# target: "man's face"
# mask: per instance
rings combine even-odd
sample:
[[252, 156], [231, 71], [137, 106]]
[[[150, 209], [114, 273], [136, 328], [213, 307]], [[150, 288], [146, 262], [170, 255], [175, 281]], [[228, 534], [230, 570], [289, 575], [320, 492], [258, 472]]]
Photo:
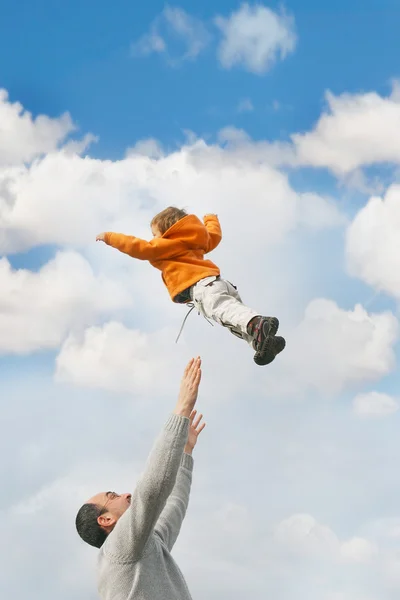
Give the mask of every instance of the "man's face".
[[105, 509], [104, 513], [98, 517], [98, 522], [102, 527], [108, 531], [111, 531], [119, 519], [125, 512], [129, 508], [131, 500], [131, 493], [118, 494], [115, 492], [107, 491], [109, 492], [103, 492], [96, 495], [87, 501], [88, 503], [95, 504], [101, 509]]

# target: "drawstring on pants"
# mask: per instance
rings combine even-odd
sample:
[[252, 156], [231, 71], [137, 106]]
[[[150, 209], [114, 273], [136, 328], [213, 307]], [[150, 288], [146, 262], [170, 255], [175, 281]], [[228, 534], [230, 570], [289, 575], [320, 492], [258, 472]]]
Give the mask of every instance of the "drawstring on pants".
[[[176, 339], [175, 343], [177, 343], [179, 339], [184, 328], [184, 326], [188, 317], [195, 307], [195, 305], [193, 302], [189, 302], [185, 305], [190, 309], [186, 315], [182, 323], [180, 330]], [[206, 320], [211, 326], [214, 326], [212, 322], [203, 314], [203, 316]], [[200, 311], [198, 311], [198, 315], [200, 315]]]

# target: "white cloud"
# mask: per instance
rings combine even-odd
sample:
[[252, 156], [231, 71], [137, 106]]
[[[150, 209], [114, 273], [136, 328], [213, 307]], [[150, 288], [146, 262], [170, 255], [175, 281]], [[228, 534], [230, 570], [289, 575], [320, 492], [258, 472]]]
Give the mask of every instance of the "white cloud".
[[227, 69], [238, 66], [259, 75], [263, 74], [271, 68], [279, 58], [283, 59], [294, 50], [296, 43], [296, 35], [294, 31], [294, 19], [284, 13], [279, 14], [260, 4], [251, 5], [245, 2], [239, 9], [226, 18], [219, 16], [213, 20], [222, 33], [222, 39], [218, 51], [218, 56], [222, 66]]
[[132, 302], [119, 283], [111, 281], [102, 275], [95, 276], [87, 260], [75, 252], [60, 252], [37, 273], [26, 270], [13, 270], [6, 258], [0, 259], [0, 354], [14, 353], [22, 354], [44, 349], [56, 348], [71, 329], [75, 327], [82, 327], [103, 315], [107, 315], [127, 306]]
[[152, 138], [142, 140], [138, 141], [133, 147], [127, 149], [126, 153], [126, 157], [137, 155], [145, 156], [149, 158], [156, 159], [162, 158], [165, 155], [161, 145], [156, 139]]
[[369, 313], [360, 305], [356, 305], [354, 310], [344, 311], [333, 301], [325, 299], [315, 299], [308, 306], [303, 320], [290, 336], [290, 340], [279, 364], [286, 376], [277, 377], [278, 382], [272, 386], [277, 385], [288, 393], [299, 393], [303, 389], [313, 389], [326, 394], [337, 394], [346, 387], [360, 381], [371, 381], [379, 379], [390, 372], [396, 362], [393, 347], [398, 337], [398, 321], [391, 312], [377, 313]]
[[248, 136], [240, 140], [242, 147], [246, 140], [249, 152], [256, 152], [271, 164], [278, 166], [327, 168], [347, 184], [358, 188], [365, 193], [371, 193], [371, 189], [380, 192], [382, 185], [382, 179], [367, 176], [363, 169], [372, 165], [400, 165], [400, 142], [393, 133], [400, 120], [400, 83], [395, 81], [390, 94], [386, 98], [376, 92], [334, 95], [330, 90], [326, 94], [326, 108], [311, 131], [290, 134], [290, 142], [272, 141], [264, 141], [252, 142]]
[[[207, 29], [204, 25], [201, 20], [188, 14], [187, 12], [180, 8], [167, 5], [162, 12], [153, 22], [150, 27], [150, 31], [132, 45], [132, 52], [134, 56], [147, 56], [153, 53], [159, 53], [164, 55], [171, 66], [176, 66], [188, 60], [194, 60], [207, 46], [210, 40], [210, 36]], [[172, 46], [175, 40], [183, 45], [178, 54], [172, 50]]]
[[[56, 361], [56, 380], [64, 382], [68, 382], [78, 386], [99, 388], [116, 392], [140, 393], [157, 391], [166, 393], [171, 384], [171, 375], [176, 373], [176, 360], [179, 355], [184, 362], [182, 346], [177, 347], [173, 355], [168, 347], [176, 333], [170, 329], [149, 334], [136, 330], [130, 330], [120, 323], [110, 322], [100, 327], [91, 327], [78, 334], [71, 334], [62, 347]], [[175, 389], [177, 383], [173, 382]]]
[[242, 113], [247, 112], [251, 112], [255, 109], [254, 108], [253, 104], [250, 98], [245, 98], [239, 101], [237, 108], [237, 112]]
[[368, 540], [359, 537], [355, 537], [341, 544], [340, 551], [341, 557], [346, 561], [352, 563], [368, 563], [376, 557], [378, 550], [376, 546]]
[[295, 134], [291, 136], [295, 151], [297, 164], [331, 169], [334, 173], [343, 176], [363, 166], [384, 163], [400, 163], [400, 140], [393, 133], [400, 125], [400, 102], [399, 85], [394, 83], [392, 93], [387, 97], [382, 97], [376, 92], [353, 94], [346, 93], [336, 96], [329, 92], [326, 95], [328, 109], [319, 119], [315, 127], [311, 132]]
[[[80, 246], [91, 244], [99, 231], [115, 229], [145, 237], [149, 235], [148, 223], [155, 212], [170, 204], [179, 205], [199, 213], [218, 212], [223, 225], [229, 222], [230, 231], [251, 240], [258, 236], [261, 244], [267, 246], [281, 241], [287, 233], [300, 225], [315, 227], [337, 226], [344, 221], [334, 203], [315, 194], [297, 194], [290, 186], [286, 175], [273, 168], [257, 156], [257, 152], [248, 153], [245, 145], [242, 150], [207, 145], [201, 139], [162, 157], [152, 141], [151, 147], [133, 149], [125, 159], [116, 162], [97, 160], [64, 152], [53, 153], [29, 166], [0, 171], [0, 190], [5, 187], [6, 193], [0, 194], [0, 252], [6, 253], [24, 250], [43, 244], [58, 244]], [[252, 222], [243, 223], [244, 202], [254, 216]], [[270, 233], [265, 237], [263, 219], [268, 219]], [[153, 159], [145, 155], [156, 151], [159, 158]]]
[[344, 225], [347, 221], [345, 215], [340, 212], [334, 200], [330, 198], [322, 197], [315, 193], [303, 193], [301, 196], [301, 208], [298, 215], [299, 223], [311, 230], [315, 230], [328, 229], [332, 227]]
[[274, 530], [274, 538], [276, 542], [290, 553], [306, 558], [323, 559], [329, 558], [336, 563], [342, 561], [352, 564], [367, 564], [377, 558], [378, 552], [376, 545], [369, 540], [361, 537], [355, 537], [342, 542], [330, 527], [320, 523], [312, 516], [308, 514], [295, 514], [279, 523]]
[[315, 518], [307, 514], [296, 514], [282, 521], [275, 529], [274, 535], [277, 543], [287, 548], [287, 550], [296, 554], [320, 556], [324, 554], [334, 554], [338, 552], [339, 546], [339, 541], [337, 537], [331, 529], [325, 525], [318, 523]]
[[393, 185], [388, 189], [384, 198], [372, 197], [366, 205], [361, 208], [348, 228], [346, 239], [346, 253], [349, 270], [351, 274], [358, 277], [370, 285], [381, 291], [387, 292], [399, 300], [400, 298], [400, 185]]
[[36, 157], [56, 150], [59, 146], [75, 128], [70, 116], [66, 113], [58, 118], [51, 118], [45, 115], [40, 115], [35, 118], [28, 112], [24, 110], [21, 104], [17, 102], [13, 103], [9, 100], [7, 91], [0, 88], [0, 168], [32, 161]]
[[[297, 400], [302, 390], [317, 389], [323, 397], [348, 385], [381, 377], [393, 367], [393, 344], [397, 336], [397, 321], [390, 313], [368, 314], [362, 307], [344, 311], [333, 302], [318, 299], [310, 304], [301, 325], [292, 332], [282, 316], [281, 328], [289, 343], [284, 354], [266, 370], [255, 369], [250, 349], [222, 328], [211, 328], [197, 315], [189, 321], [178, 346], [173, 343], [186, 309], [172, 305], [155, 270], [93, 241], [96, 233], [109, 227], [147, 237], [150, 216], [170, 203], [199, 213], [219, 212], [225, 239], [212, 257], [238, 285], [245, 301], [291, 315], [298, 322], [313, 293], [304, 270], [327, 269], [323, 253], [304, 254], [302, 229], [307, 227], [307, 245], [318, 230], [343, 224], [343, 216], [332, 201], [309, 192], [298, 194], [259, 148], [239, 133], [234, 147], [192, 140], [169, 154], [153, 139], [136, 144], [124, 159], [117, 162], [78, 157], [70, 145], [27, 166], [0, 169], [1, 252], [10, 252], [53, 243], [65, 248], [78, 247], [86, 256], [64, 250], [37, 273], [13, 270], [4, 258], [0, 263], [0, 336], [15, 353], [62, 346], [57, 361], [56, 379], [74, 384], [76, 389], [54, 384], [46, 374], [29, 375], [29, 359], [12, 359], [17, 375], [6, 365], [1, 373], [3, 401], [0, 474], [7, 483], [4, 544], [2, 589], [6, 597], [24, 598], [46, 579], [42, 600], [89, 596], [95, 592], [95, 552], [78, 541], [72, 521], [79, 503], [100, 489], [132, 490], [160, 424], [174, 405], [180, 376], [188, 357], [200, 351], [205, 361], [199, 405], [208, 423], [198, 448], [190, 508], [174, 554], [194, 596], [222, 600], [278, 598], [282, 600], [365, 600], [376, 559], [362, 524], [393, 509], [390, 498], [397, 496], [396, 479], [386, 475], [396, 471], [397, 441], [384, 439], [379, 447], [386, 469], [376, 459], [376, 439], [344, 412], [310, 398], [307, 410]], [[289, 383], [292, 388], [289, 401], [265, 402], [265, 393], [274, 394], [274, 386]], [[36, 559], [31, 550], [39, 537], [45, 550]], [[367, 495], [359, 480], [374, 486], [374, 494]], [[349, 507], [359, 507], [355, 521], [349, 522]], [[21, 579], [17, 564], [27, 564]], [[335, 531], [323, 523], [335, 521]]]
[[180, 8], [167, 6], [164, 10], [164, 16], [167, 22], [176, 35], [184, 40], [187, 45], [187, 50], [183, 57], [183, 60], [196, 58], [204, 49], [210, 40], [208, 32], [200, 20], [190, 15]]
[[395, 399], [386, 394], [373, 391], [371, 392], [357, 395], [353, 402], [353, 408], [355, 415], [365, 418], [376, 418], [388, 416], [398, 411], [399, 405]]
[[149, 33], [145, 35], [141, 38], [136, 43], [132, 45], [132, 52], [133, 56], [147, 56], [153, 53], [163, 53], [167, 51], [167, 46], [163, 38], [159, 34], [154, 24], [153, 24], [150, 29]]
[[[263, 514], [262, 519], [243, 506], [226, 503], [215, 513], [208, 512], [201, 520], [196, 514], [192, 515], [193, 525], [177, 551], [179, 559], [189, 566], [188, 576], [202, 596], [213, 598], [241, 598], [251, 593], [251, 597], [260, 600], [270, 596], [290, 600], [305, 598], [312, 600], [372, 600], [369, 588], [368, 568], [377, 566], [375, 552], [367, 561], [365, 552], [362, 560], [346, 560], [341, 555], [341, 542], [333, 530], [308, 514], [295, 514], [277, 523], [271, 523], [268, 514]], [[201, 582], [200, 572], [205, 571], [212, 580], [212, 593], [209, 585]], [[362, 540], [365, 546], [373, 546], [366, 540]], [[208, 547], [208, 552], [201, 552], [204, 546]], [[184, 560], [189, 553], [190, 560]], [[268, 522], [268, 533], [265, 526]]]

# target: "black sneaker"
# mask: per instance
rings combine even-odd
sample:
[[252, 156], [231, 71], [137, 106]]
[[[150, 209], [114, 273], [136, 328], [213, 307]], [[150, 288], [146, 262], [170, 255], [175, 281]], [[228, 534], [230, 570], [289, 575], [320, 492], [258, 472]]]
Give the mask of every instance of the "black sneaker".
[[283, 351], [286, 345], [286, 342], [284, 338], [280, 336], [274, 337], [269, 337], [268, 342], [263, 353], [257, 351], [253, 357], [256, 364], [260, 366], [264, 366], [271, 363], [275, 359], [276, 355]]
[[251, 320], [248, 326], [248, 332], [253, 338], [253, 347], [256, 352], [254, 356], [254, 361], [258, 364], [269, 364], [275, 358], [274, 345], [272, 341], [278, 330], [279, 326], [279, 320], [275, 317], [268, 317], [258, 316]]
[[275, 336], [279, 327], [279, 320], [274, 317], [269, 317], [257, 316], [251, 320], [247, 328], [248, 334], [253, 337], [253, 348], [258, 352], [263, 352], [267, 339], [272, 336]]

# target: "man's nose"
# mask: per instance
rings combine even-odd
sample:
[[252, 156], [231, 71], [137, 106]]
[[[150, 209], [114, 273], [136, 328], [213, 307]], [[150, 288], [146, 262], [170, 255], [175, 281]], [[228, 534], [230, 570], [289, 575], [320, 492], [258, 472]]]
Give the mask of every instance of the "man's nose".
[[123, 496], [126, 500], [130, 500], [131, 498], [131, 494], [129, 493], [124, 493]]

